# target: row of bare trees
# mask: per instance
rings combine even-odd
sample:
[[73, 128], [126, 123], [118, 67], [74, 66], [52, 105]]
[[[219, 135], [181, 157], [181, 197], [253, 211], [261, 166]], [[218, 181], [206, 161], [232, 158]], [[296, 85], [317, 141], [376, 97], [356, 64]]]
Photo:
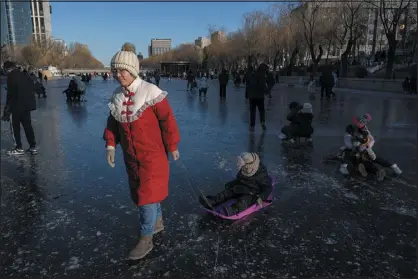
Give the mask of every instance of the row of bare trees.
[[[228, 34], [228, 39], [224, 42], [214, 42], [210, 45], [202, 49], [191, 44], [187, 45], [182, 45], [170, 52], [148, 58], [142, 62], [144, 66], [157, 65], [160, 61], [187, 60], [211, 68], [227, 68], [232, 69], [245, 65], [249, 66], [263, 62], [270, 63], [275, 70], [280, 65], [286, 68], [288, 73], [292, 73], [292, 66], [299, 64], [311, 64], [314, 76], [320, 62], [328, 63], [329, 55], [338, 53], [341, 69], [340, 76], [347, 76], [350, 57], [366, 42], [369, 25], [380, 25], [387, 39], [388, 50], [387, 55], [386, 78], [391, 76], [395, 59], [395, 52], [400, 43], [397, 35], [407, 16], [411, 26], [415, 26], [416, 35], [416, 1], [410, 0], [375, 0], [363, 1], [353, 0], [331, 1], [312, 0], [298, 5], [282, 5], [274, 4], [266, 11], [255, 11], [244, 15], [242, 26], [239, 30]], [[372, 54], [376, 52], [377, 36], [373, 33]], [[407, 14], [410, 8], [415, 8], [412, 13]], [[216, 29], [211, 27], [209, 33]], [[416, 51], [416, 43], [413, 50]]]
[[102, 68], [105, 66], [94, 57], [88, 47], [88, 46], [78, 43], [73, 43], [67, 47], [63, 42], [50, 39], [47, 39], [42, 41], [32, 40], [30, 44], [23, 46], [3, 46], [1, 49], [1, 56], [3, 61], [8, 60], [12, 60], [22, 65], [34, 67], [55, 66], [61, 69], [72, 68], [80, 68], [87, 69]]

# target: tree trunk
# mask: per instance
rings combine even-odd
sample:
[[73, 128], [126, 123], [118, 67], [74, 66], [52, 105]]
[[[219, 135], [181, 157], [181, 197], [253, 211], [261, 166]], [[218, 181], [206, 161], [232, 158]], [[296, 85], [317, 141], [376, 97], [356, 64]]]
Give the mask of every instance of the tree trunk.
[[278, 55], [276, 55], [273, 60], [273, 72], [274, 76], [276, 76], [278, 61]]
[[392, 77], [392, 73], [395, 60], [395, 54], [397, 45], [397, 41], [394, 33], [393, 33], [388, 36], [388, 41], [389, 47], [387, 55], [387, 61], [385, 75], [385, 79], [389, 79]]
[[379, 14], [379, 10], [377, 7], [375, 10], [375, 15], [373, 25], [373, 33], [372, 50], [372, 56], [374, 56], [376, 51], [377, 34], [377, 30]]
[[342, 55], [341, 56], [341, 77], [347, 77], [348, 71], [348, 60], [349, 54], [351, 51], [353, 43], [353, 41], [354, 40], [350, 39], [347, 44], [346, 49]]
[[292, 52], [287, 69], [287, 76], [291, 76], [292, 75], [293, 67], [295, 63], [299, 50], [300, 49], [296, 46]]
[[253, 60], [253, 56], [252, 55], [248, 55], [247, 58], [247, 70], [252, 66]]
[[323, 50], [321, 45], [319, 45], [319, 52], [317, 56], [315, 56], [314, 46], [312, 45], [309, 47], [313, 64], [312, 72], [312, 76], [316, 76], [318, 65], [320, 61], [323, 54]]
[[327, 48], [327, 54], [325, 63], [328, 64], [329, 54], [331, 47], [331, 41], [330, 41]]

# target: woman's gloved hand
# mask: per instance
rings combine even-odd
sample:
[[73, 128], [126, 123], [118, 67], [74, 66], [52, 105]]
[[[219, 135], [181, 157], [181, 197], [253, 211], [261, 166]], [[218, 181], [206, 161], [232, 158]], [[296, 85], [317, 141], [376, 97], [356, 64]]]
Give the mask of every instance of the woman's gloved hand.
[[107, 156], [106, 156], [108, 164], [113, 168], [114, 166], [115, 168], [115, 162], [114, 164], [115, 158], [115, 149], [107, 149]]

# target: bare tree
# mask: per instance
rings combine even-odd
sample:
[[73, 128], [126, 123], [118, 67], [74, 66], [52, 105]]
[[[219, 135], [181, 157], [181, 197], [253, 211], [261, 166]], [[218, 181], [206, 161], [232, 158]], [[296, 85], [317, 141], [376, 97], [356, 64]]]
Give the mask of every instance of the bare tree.
[[[284, 25], [283, 36], [284, 40], [285, 56], [284, 61], [287, 57], [287, 75], [289, 76], [292, 74], [294, 65], [296, 64], [296, 61], [300, 52], [304, 52], [305, 47], [305, 43], [302, 24], [296, 16], [295, 13], [289, 12], [288, 16], [284, 18]], [[289, 10], [293, 7], [289, 6]]]
[[[387, 55], [387, 61], [385, 74], [385, 78], [391, 78], [395, 59], [395, 55], [398, 42], [397, 36], [400, 26], [401, 19], [405, 16], [406, 11], [410, 8], [413, 2], [412, 0], [380, 0], [379, 5], [379, 13], [383, 28], [387, 38], [389, 47]], [[374, 4], [377, 1], [373, 1]], [[417, 3], [414, 1], [415, 5]]]
[[50, 47], [48, 54], [46, 58], [47, 64], [56, 66], [61, 67], [63, 62], [68, 54], [64, 43], [57, 41], [53, 41]]
[[321, 35], [319, 23], [321, 19], [321, 10], [323, 2], [317, 1], [313, 1], [307, 2], [298, 7], [295, 12], [296, 16], [302, 24], [303, 28], [303, 32], [305, 41], [309, 51], [313, 65], [312, 73], [315, 77], [318, 65], [322, 57], [323, 53], [323, 49], [321, 43]]
[[36, 45], [32, 44], [29, 44], [21, 49], [21, 52], [20, 52], [25, 63], [26, 64], [30, 66], [38, 66], [38, 62], [40, 61], [41, 57], [41, 53], [39, 49]]
[[365, 26], [367, 21], [366, 12], [366, 3], [361, 1], [353, 0], [346, 0], [342, 3], [340, 8], [342, 13], [341, 17], [343, 21], [342, 25], [341, 30], [337, 36], [342, 48], [345, 46], [345, 49], [341, 56], [341, 72], [340, 76], [346, 77], [348, 73], [348, 60], [349, 56], [353, 49], [353, 47], [365, 31]]
[[248, 13], [244, 15], [244, 22], [243, 27], [240, 31], [242, 35], [243, 41], [243, 49], [245, 50], [247, 59], [247, 67], [252, 66], [258, 59], [262, 55], [261, 50], [263, 49], [263, 45], [266, 41], [266, 31], [268, 26], [269, 18], [267, 14], [261, 11], [253, 11], [255, 12]]
[[273, 63], [273, 69], [274, 75], [276, 75], [276, 71], [280, 61], [283, 61], [284, 57], [285, 44], [286, 32], [288, 32], [289, 10], [285, 9], [278, 5], [272, 5], [269, 14], [269, 20], [267, 29], [268, 41], [268, 50], [269, 61]]
[[324, 44], [326, 48], [326, 58], [325, 63], [328, 64], [329, 57], [331, 50], [335, 50], [338, 41], [338, 32], [340, 28], [341, 24], [341, 16], [340, 9], [331, 9], [323, 13], [323, 19], [320, 25], [321, 27], [321, 31], [322, 35], [321, 36]]

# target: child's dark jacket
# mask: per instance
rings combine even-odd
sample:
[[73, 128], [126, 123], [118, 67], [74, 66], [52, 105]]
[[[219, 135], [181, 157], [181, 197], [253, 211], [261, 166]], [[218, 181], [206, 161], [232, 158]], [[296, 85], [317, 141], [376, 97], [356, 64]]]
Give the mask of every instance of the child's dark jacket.
[[245, 176], [239, 171], [237, 174], [235, 179], [225, 184], [225, 189], [233, 189], [237, 194], [244, 195], [252, 195], [255, 197], [259, 197], [263, 200], [267, 200], [272, 190], [272, 180], [268, 174], [267, 169], [261, 162], [259, 168], [255, 174], [251, 177]]

